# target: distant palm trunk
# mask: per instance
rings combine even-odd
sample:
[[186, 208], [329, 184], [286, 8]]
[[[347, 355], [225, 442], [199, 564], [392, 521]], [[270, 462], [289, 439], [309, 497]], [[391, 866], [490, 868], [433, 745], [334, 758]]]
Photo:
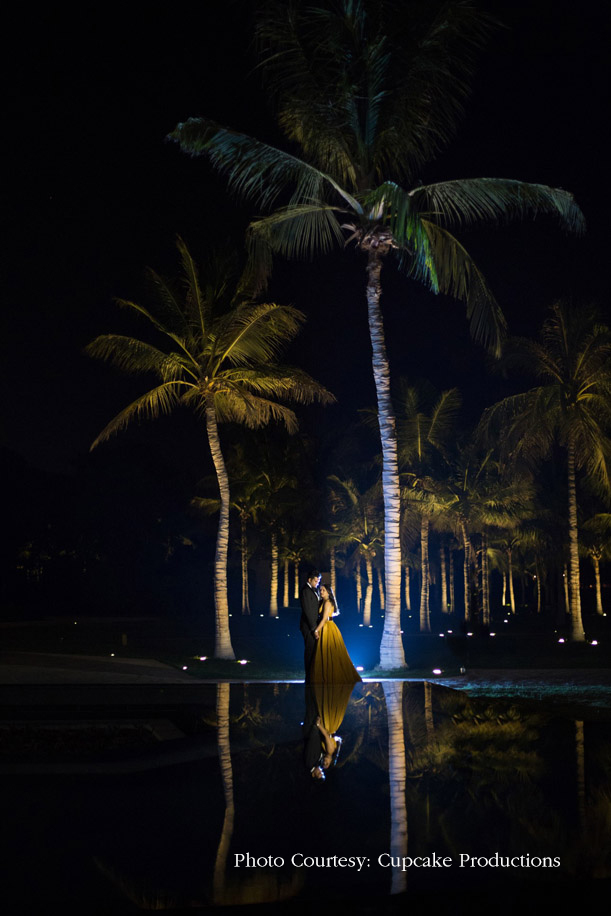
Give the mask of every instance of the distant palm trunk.
[[542, 609], [542, 601], [541, 572], [541, 568], [538, 557], [535, 561], [536, 594], [537, 598], [537, 614], [540, 614]]
[[[390, 853], [393, 858], [402, 859], [407, 855], [408, 841], [408, 831], [406, 801], [406, 759], [403, 714], [403, 683], [384, 681], [383, 685], [388, 721], [388, 754], [391, 816]], [[406, 872], [399, 867], [392, 867], [391, 894], [402, 893], [406, 887]]]
[[334, 544], [330, 548], [330, 584], [334, 592], [336, 591], [336, 550]]
[[357, 604], [357, 613], [360, 613], [362, 609], [362, 590], [361, 567], [361, 558], [358, 556], [354, 571], [355, 579], [356, 592]]
[[230, 636], [227, 585], [227, 560], [228, 554], [230, 494], [228, 477], [219, 439], [215, 410], [211, 397], [206, 406], [206, 426], [209, 444], [218, 482], [220, 494], [220, 512], [215, 557], [214, 593], [215, 607], [215, 658], [235, 660]]
[[299, 576], [300, 566], [299, 561], [295, 561], [294, 568], [294, 591], [293, 595], [294, 599], [299, 599]]
[[240, 513], [240, 541], [241, 563], [242, 597], [242, 614], [249, 615], [250, 611], [248, 587], [248, 547], [247, 540], [246, 517], [244, 513]]
[[440, 569], [441, 591], [441, 610], [443, 614], [448, 614], [447, 574], [447, 566], [445, 544], [442, 542], [440, 549]]
[[381, 610], [384, 611], [385, 609], [385, 594], [384, 587], [383, 574], [381, 570], [376, 568], [376, 572], [378, 584], [378, 589], [380, 605]]
[[586, 817], [585, 767], [585, 747], [584, 724], [583, 720], [575, 720], [576, 761], [577, 765], [577, 789], [579, 820], [582, 836], [585, 837]]
[[502, 572], [502, 606], [504, 607], [506, 606], [507, 586], [507, 577], [506, 572], [504, 569]]
[[270, 616], [275, 617], [278, 613], [278, 588], [279, 570], [278, 547], [277, 533], [272, 530], [271, 537], [271, 583], [270, 606]]
[[454, 558], [454, 550], [450, 546], [449, 557], [449, 593], [450, 609], [452, 613], [455, 613], [455, 581]]
[[218, 750], [225, 803], [225, 812], [222, 830], [214, 866], [213, 885], [213, 898], [216, 903], [223, 899], [225, 887], [225, 876], [226, 864], [234, 828], [235, 812], [233, 786], [233, 777], [230, 747], [229, 710], [230, 694], [230, 683], [217, 683], [217, 736]]
[[482, 598], [482, 622], [484, 626], [489, 626], [490, 622], [490, 592], [489, 573], [488, 550], [488, 538], [486, 534], [482, 534], [481, 557]]
[[428, 681], [424, 681], [424, 698], [425, 724], [427, 740], [428, 745], [433, 742], [434, 736], [434, 721], [432, 699], [432, 684]]
[[580, 585], [579, 551], [578, 546], [577, 507], [575, 469], [575, 443], [574, 438], [571, 434], [568, 445], [568, 491], [569, 513], [569, 545], [570, 567], [570, 593], [571, 633], [572, 639], [576, 641], [586, 641], [581, 612]]
[[471, 575], [472, 553], [472, 547], [468, 535], [465, 522], [461, 520], [461, 529], [463, 540], [464, 555], [463, 572], [463, 578], [464, 600], [465, 604], [464, 613], [464, 617], [465, 621], [469, 621], [470, 617], [471, 603]]
[[429, 585], [430, 581], [429, 560], [429, 518], [423, 514], [421, 521], [421, 576], [420, 617], [420, 632], [431, 632], [429, 600]]
[[404, 583], [404, 592], [406, 608], [408, 612], [411, 611], [410, 581], [410, 568], [406, 566], [404, 569], [405, 578]]
[[563, 583], [565, 603], [565, 607], [567, 615], [571, 613], [571, 608], [569, 594], [569, 578], [568, 567], [566, 563], [564, 566], [563, 579]]
[[380, 304], [382, 257], [386, 249], [372, 244], [368, 253], [366, 294], [372, 351], [372, 364], [378, 404], [378, 417], [383, 458], [382, 477], [384, 503], [386, 608], [383, 633], [380, 648], [380, 667], [389, 669], [406, 666], [400, 626], [401, 590], [400, 507], [400, 490], [398, 464], [396, 422], [391, 398], [389, 369]]
[[286, 608], [289, 606], [289, 560], [284, 558], [283, 565], [283, 607]]
[[596, 603], [596, 611], [598, 615], [604, 615], [604, 612], [602, 602], [601, 583], [600, 572], [600, 558], [595, 554], [591, 556], [594, 569], [595, 581]]
[[511, 613], [515, 614], [516, 609], [515, 605], [514, 582], [513, 578], [512, 549], [507, 547], [508, 569], [508, 578], [509, 594]]
[[365, 559], [365, 563], [367, 578], [367, 582], [364, 605], [363, 618], [363, 623], [365, 626], [369, 626], [371, 622], [371, 612], [373, 589], [373, 568], [372, 561], [369, 555]]

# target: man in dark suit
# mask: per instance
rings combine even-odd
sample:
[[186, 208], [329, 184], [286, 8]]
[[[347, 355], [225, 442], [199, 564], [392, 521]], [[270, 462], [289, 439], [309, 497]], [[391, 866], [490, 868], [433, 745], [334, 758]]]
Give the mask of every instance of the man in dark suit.
[[306, 683], [309, 682], [311, 665], [316, 647], [316, 639], [313, 632], [317, 626], [319, 611], [319, 597], [318, 588], [321, 578], [320, 571], [313, 569], [309, 572], [307, 580], [300, 592], [300, 600], [302, 611], [300, 622], [300, 629], [304, 639], [304, 654], [305, 676]]

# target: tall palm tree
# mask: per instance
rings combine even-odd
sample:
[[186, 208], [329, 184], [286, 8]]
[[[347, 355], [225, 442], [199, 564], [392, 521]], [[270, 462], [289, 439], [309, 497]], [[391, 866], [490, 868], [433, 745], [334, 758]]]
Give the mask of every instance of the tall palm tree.
[[582, 216], [571, 195], [563, 190], [506, 179], [481, 178], [423, 184], [419, 177], [424, 166], [449, 142], [461, 117], [474, 50], [484, 42], [492, 21], [467, 1], [420, 5], [411, 17], [405, 14], [407, 4], [384, 4], [371, 0], [341, 0], [318, 9], [298, 0], [260, 2], [256, 31], [267, 94], [275, 103], [280, 127], [293, 147], [288, 152], [202, 118], [192, 118], [178, 125], [170, 136], [189, 154], [206, 156], [215, 168], [226, 175], [231, 189], [273, 213], [251, 223], [249, 235], [250, 252], [262, 278], [271, 272], [273, 252], [289, 257], [313, 256], [353, 242], [366, 261], [366, 296], [382, 448], [387, 606], [380, 653], [382, 667], [399, 667], [405, 664], [400, 632], [400, 496], [395, 419], [390, 392], [390, 376], [380, 304], [382, 265], [392, 255], [407, 275], [432, 289], [465, 300], [472, 336], [498, 354], [506, 322], [481, 272], [450, 228], [550, 212], [569, 229], [581, 230]]
[[106, 426], [92, 444], [92, 449], [134, 421], [166, 414], [182, 405], [192, 408], [205, 419], [207, 437], [218, 482], [221, 504], [216, 546], [214, 577], [215, 617], [215, 658], [235, 659], [229, 631], [227, 587], [230, 494], [229, 481], [218, 432], [218, 422], [233, 421], [254, 429], [277, 419], [291, 432], [297, 428], [296, 415], [278, 398], [304, 404], [317, 400], [328, 404], [334, 397], [303, 371], [276, 363], [280, 349], [296, 336], [305, 316], [292, 308], [271, 303], [257, 304], [247, 298], [244, 287], [231, 285], [237, 279], [228, 259], [218, 258], [207, 266], [202, 278], [183, 240], [176, 241], [181, 258], [183, 291], [179, 292], [152, 270], [148, 272], [157, 296], [151, 309], [129, 300], [119, 299], [117, 303], [146, 318], [154, 330], [165, 339], [166, 349], [138, 338], [112, 334], [99, 336], [86, 347], [89, 355], [112, 362], [123, 371], [156, 375], [161, 382], [128, 405]]
[[540, 380], [540, 385], [526, 392], [507, 398], [484, 413], [482, 429], [492, 430], [500, 424], [505, 432], [504, 442], [516, 457], [528, 453], [535, 459], [548, 455], [556, 441], [561, 445], [566, 454], [567, 469], [570, 607], [572, 638], [578, 642], [585, 639], [581, 610], [578, 530], [577, 471], [582, 468], [590, 482], [608, 494], [611, 488], [611, 330], [602, 323], [595, 307], [579, 307], [564, 301], [554, 305], [542, 329], [540, 342], [522, 339], [511, 342], [507, 351], [507, 359], [527, 369]]

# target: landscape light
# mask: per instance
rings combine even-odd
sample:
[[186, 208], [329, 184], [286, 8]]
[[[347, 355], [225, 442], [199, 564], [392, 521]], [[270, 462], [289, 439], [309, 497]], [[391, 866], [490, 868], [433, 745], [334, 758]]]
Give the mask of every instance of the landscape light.
[[443, 674], [442, 669], [436, 668], [432, 670], [432, 673], [435, 675], [439, 675]]
[[244, 665], [248, 663], [246, 659], [242, 659], [244, 660], [238, 660], [238, 663], [242, 665]]
[[559, 638], [558, 641], [558, 643], [564, 643], [565, 641], [565, 639], [563, 638]]
[[364, 667], [362, 666], [356, 666], [356, 670], [359, 671], [363, 671], [364, 669]]
[[462, 666], [459, 670], [459, 672], [461, 675], [465, 675], [466, 673], [466, 669], [463, 667]]
[[592, 640], [590, 644], [594, 646], [598, 645], [598, 641], [596, 640]]
[[469, 637], [473, 636], [473, 633], [471, 632], [467, 632], [467, 637]]
[[444, 633], [440, 633], [439, 636], [443, 638], [445, 635]]
[[115, 653], [111, 653], [110, 656], [110, 657], [114, 657], [115, 655]]
[[188, 670], [187, 667], [188, 666], [182, 666], [182, 669], [183, 671]]
[[493, 632], [492, 631], [489, 635], [490, 637], [494, 637], [496, 634]]
[[448, 634], [452, 634], [453, 632], [453, 630], [452, 629], [448, 629], [447, 632]]
[[207, 660], [207, 657], [205, 656], [200, 656], [199, 659], [201, 661]]

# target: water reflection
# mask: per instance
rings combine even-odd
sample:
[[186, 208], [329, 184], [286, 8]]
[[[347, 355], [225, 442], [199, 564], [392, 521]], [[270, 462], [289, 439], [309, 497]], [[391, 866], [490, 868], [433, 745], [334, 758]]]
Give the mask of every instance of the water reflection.
[[[52, 894], [42, 881], [40, 900], [65, 898], [82, 903], [108, 895], [132, 901], [139, 909], [173, 909], [262, 902], [298, 898], [312, 901], [445, 891], [451, 895], [519, 882], [550, 882], [611, 877], [611, 723], [593, 712], [579, 718], [547, 717], [538, 706], [469, 699], [465, 694], [435, 685], [388, 682], [345, 685], [218, 685], [199, 689], [193, 701], [165, 712], [183, 732], [184, 762], [165, 766], [142, 759], [143, 772], [131, 776], [84, 771], [76, 782], [55, 767], [53, 773], [23, 780], [15, 767], [4, 783], [11, 788], [1, 810], [15, 858], [9, 859], [4, 887], [18, 886], [11, 871], [30, 871], [56, 883]], [[339, 756], [328, 744], [325, 734], [343, 738]], [[32, 835], [39, 835], [40, 861], [35, 860]], [[324, 781], [310, 775], [316, 765], [327, 773]], [[30, 845], [30, 861], [22, 864], [25, 841]]]

